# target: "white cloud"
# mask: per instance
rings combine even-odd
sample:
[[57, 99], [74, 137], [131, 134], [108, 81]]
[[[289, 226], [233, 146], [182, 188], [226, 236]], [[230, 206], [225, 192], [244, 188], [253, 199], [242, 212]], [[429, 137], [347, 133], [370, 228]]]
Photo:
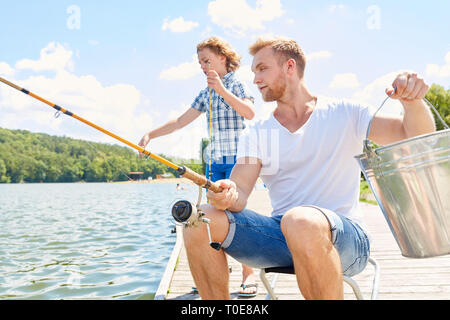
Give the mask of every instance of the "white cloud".
[[[199, 159], [200, 149], [200, 143], [201, 139], [208, 136], [207, 127], [207, 123], [205, 113], [203, 113], [192, 123], [183, 128], [168, 135], [156, 138], [151, 141], [150, 142], [147, 149], [154, 152], [184, 158], [193, 159]], [[172, 120], [177, 118], [189, 109], [191, 105], [185, 104], [181, 104], [179, 108], [171, 111], [168, 114], [168, 119]]]
[[[385, 94], [386, 89], [390, 88], [397, 75], [405, 71], [392, 72], [382, 76], [376, 79], [367, 85], [363, 88], [357, 91], [353, 94], [352, 99], [372, 106], [378, 108], [381, 104], [383, 100], [387, 97], [386, 92]], [[397, 100], [389, 99], [383, 108], [382, 113], [397, 114], [401, 114], [403, 110], [401, 103]]]
[[313, 52], [308, 54], [307, 55], [307, 61], [309, 61], [321, 59], [327, 59], [331, 57], [332, 55], [332, 53], [328, 51], [324, 50], [322, 51]]
[[163, 31], [170, 30], [171, 32], [178, 33], [182, 33], [187, 32], [199, 26], [199, 23], [192, 21], [185, 21], [183, 17], [179, 17], [170, 21], [169, 20], [168, 18], [164, 19], [163, 23], [162, 28]]
[[203, 32], [201, 34], [202, 37], [205, 38], [210, 37], [212, 34], [212, 28], [209, 26], [207, 26]]
[[271, 21], [276, 18], [281, 17], [284, 13], [280, 0], [257, 0], [255, 8], [251, 7], [246, 0], [216, 0], [209, 3], [208, 8], [208, 14], [211, 16], [212, 22], [224, 28], [232, 31], [236, 34], [242, 36], [249, 30], [260, 30], [264, 29], [263, 22]]
[[436, 64], [428, 64], [426, 67], [426, 75], [432, 77], [442, 78], [446, 78], [450, 77], [450, 52], [448, 52], [445, 57], [445, 64], [441, 66], [440, 66]]
[[329, 6], [328, 9], [328, 10], [330, 13], [334, 13], [335, 11], [339, 9], [343, 9], [344, 7], [344, 5], [342, 4], [333, 4]]
[[43, 71], [61, 71], [66, 69], [73, 72], [74, 64], [72, 58], [73, 52], [65, 48], [60, 44], [55, 42], [51, 42], [44, 48], [40, 52], [40, 56], [39, 60], [24, 59], [17, 62], [15, 66], [18, 70], [28, 69], [32, 70], [36, 72]]
[[181, 64], [177, 66], [171, 67], [162, 71], [160, 74], [160, 78], [166, 80], [185, 80], [193, 77], [202, 72], [198, 62], [198, 58], [196, 54], [194, 54], [191, 62], [186, 62]]
[[[51, 43], [41, 51], [41, 58], [36, 61], [24, 59], [15, 64], [20, 68], [37, 71], [37, 75], [32, 75], [20, 80], [15, 80], [16, 84], [29, 90], [40, 96], [69, 110], [80, 116], [109, 130], [128, 140], [137, 142], [140, 138], [152, 125], [152, 118], [149, 114], [137, 112], [139, 106], [147, 105], [149, 101], [133, 85], [122, 83], [110, 85], [104, 85], [92, 75], [78, 76], [72, 73], [69, 61], [73, 53], [57, 43]], [[38, 131], [96, 141], [121, 143], [82, 124], [72, 127], [78, 121], [62, 116], [56, 120], [53, 118], [54, 110], [31, 97], [6, 86], [0, 86], [0, 126]], [[40, 75], [38, 71], [55, 70], [56, 74], [52, 77]], [[0, 62], [0, 66], [4, 69], [5, 63]], [[67, 126], [78, 129], [70, 131]], [[51, 61], [50, 57], [54, 57], [57, 61]]]
[[6, 76], [10, 76], [14, 75], [15, 72], [13, 68], [9, 66], [10, 65], [5, 62], [0, 62], [0, 75]]
[[354, 89], [360, 86], [360, 84], [357, 78], [356, 74], [350, 73], [342, 73], [344, 74], [339, 74], [335, 75], [329, 86], [332, 89]]
[[[135, 110], [141, 103], [141, 94], [134, 86], [127, 84], [116, 84], [109, 86], [103, 86], [93, 75], [79, 76], [64, 71], [51, 78], [43, 76], [32, 76], [27, 79], [20, 81], [20, 85], [51, 101], [95, 123], [99, 124], [125, 136], [133, 136], [138, 128], [132, 119], [136, 119]], [[33, 120], [42, 125], [44, 120], [50, 122], [51, 118], [43, 118], [42, 109], [50, 116], [54, 113], [40, 102], [26, 95], [8, 88], [0, 90], [0, 107], [4, 106], [3, 110], [16, 113], [18, 118], [23, 117]], [[145, 122], [149, 125], [152, 121], [147, 117]], [[70, 131], [63, 133], [70, 135]]]
[[252, 84], [254, 79], [254, 74], [252, 70], [250, 65], [242, 65], [236, 72], [236, 76], [241, 80], [247, 82], [248, 84]]

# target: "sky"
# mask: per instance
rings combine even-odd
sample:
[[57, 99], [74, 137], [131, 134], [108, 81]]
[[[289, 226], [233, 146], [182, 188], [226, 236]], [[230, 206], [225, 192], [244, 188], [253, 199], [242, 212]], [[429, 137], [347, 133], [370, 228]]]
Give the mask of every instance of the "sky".
[[[201, 71], [196, 54], [196, 44], [211, 36], [220, 36], [229, 42], [242, 57], [242, 64], [237, 73], [239, 78], [246, 83], [255, 97], [256, 121], [267, 118], [275, 107], [275, 103], [264, 103], [253, 81], [252, 60], [247, 48], [260, 36], [275, 35], [296, 39], [307, 55], [305, 78], [308, 87], [314, 95], [351, 99], [378, 107], [384, 99], [386, 90], [401, 71], [415, 71], [430, 84], [436, 83], [450, 90], [450, 0], [415, 1], [382, 1], [228, 0], [157, 1], [131, 0], [127, 1], [111, 0], [80, 1], [72, 0], [9, 1], [0, 0], [0, 76], [9, 80], [136, 144], [145, 133], [180, 115], [187, 110], [199, 92], [206, 87], [206, 80]], [[106, 143], [121, 143], [65, 115], [55, 118], [53, 109], [5, 85], [0, 82], [0, 127], [25, 130]], [[199, 158], [200, 138], [208, 136], [205, 115], [171, 135], [152, 140], [147, 149], [152, 152], [183, 158]], [[391, 100], [385, 107], [387, 112], [401, 113], [399, 103]]]

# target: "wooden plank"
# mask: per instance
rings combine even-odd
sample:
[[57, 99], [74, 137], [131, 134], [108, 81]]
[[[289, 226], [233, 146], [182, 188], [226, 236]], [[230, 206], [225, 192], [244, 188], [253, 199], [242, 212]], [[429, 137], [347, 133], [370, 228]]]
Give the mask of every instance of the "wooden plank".
[[155, 294], [154, 300], [163, 300], [165, 299], [171, 283], [174, 272], [175, 267], [181, 250], [183, 246], [182, 235], [182, 231], [181, 226], [176, 226], [177, 235], [176, 242], [173, 250], [168, 262], [164, 273], [157, 290]]

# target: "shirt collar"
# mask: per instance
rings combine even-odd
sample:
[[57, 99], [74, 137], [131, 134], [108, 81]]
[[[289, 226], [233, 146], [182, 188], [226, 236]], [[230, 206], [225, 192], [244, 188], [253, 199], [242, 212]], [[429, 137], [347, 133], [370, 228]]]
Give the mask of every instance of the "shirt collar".
[[225, 82], [232, 78], [234, 74], [234, 72], [230, 72], [226, 74], [223, 78], [223, 82]]

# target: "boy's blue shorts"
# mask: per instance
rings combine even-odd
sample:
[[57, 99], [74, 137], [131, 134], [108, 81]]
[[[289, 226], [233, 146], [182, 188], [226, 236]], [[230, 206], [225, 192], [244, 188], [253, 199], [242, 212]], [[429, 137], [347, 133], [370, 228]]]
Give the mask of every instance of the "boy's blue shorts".
[[231, 156], [229, 157], [222, 157], [222, 159], [218, 160], [212, 161], [211, 166], [211, 177], [209, 177], [209, 164], [207, 159], [205, 176], [209, 179], [214, 182], [219, 181], [217, 180], [229, 179], [232, 170], [235, 164], [236, 160], [236, 156]]

